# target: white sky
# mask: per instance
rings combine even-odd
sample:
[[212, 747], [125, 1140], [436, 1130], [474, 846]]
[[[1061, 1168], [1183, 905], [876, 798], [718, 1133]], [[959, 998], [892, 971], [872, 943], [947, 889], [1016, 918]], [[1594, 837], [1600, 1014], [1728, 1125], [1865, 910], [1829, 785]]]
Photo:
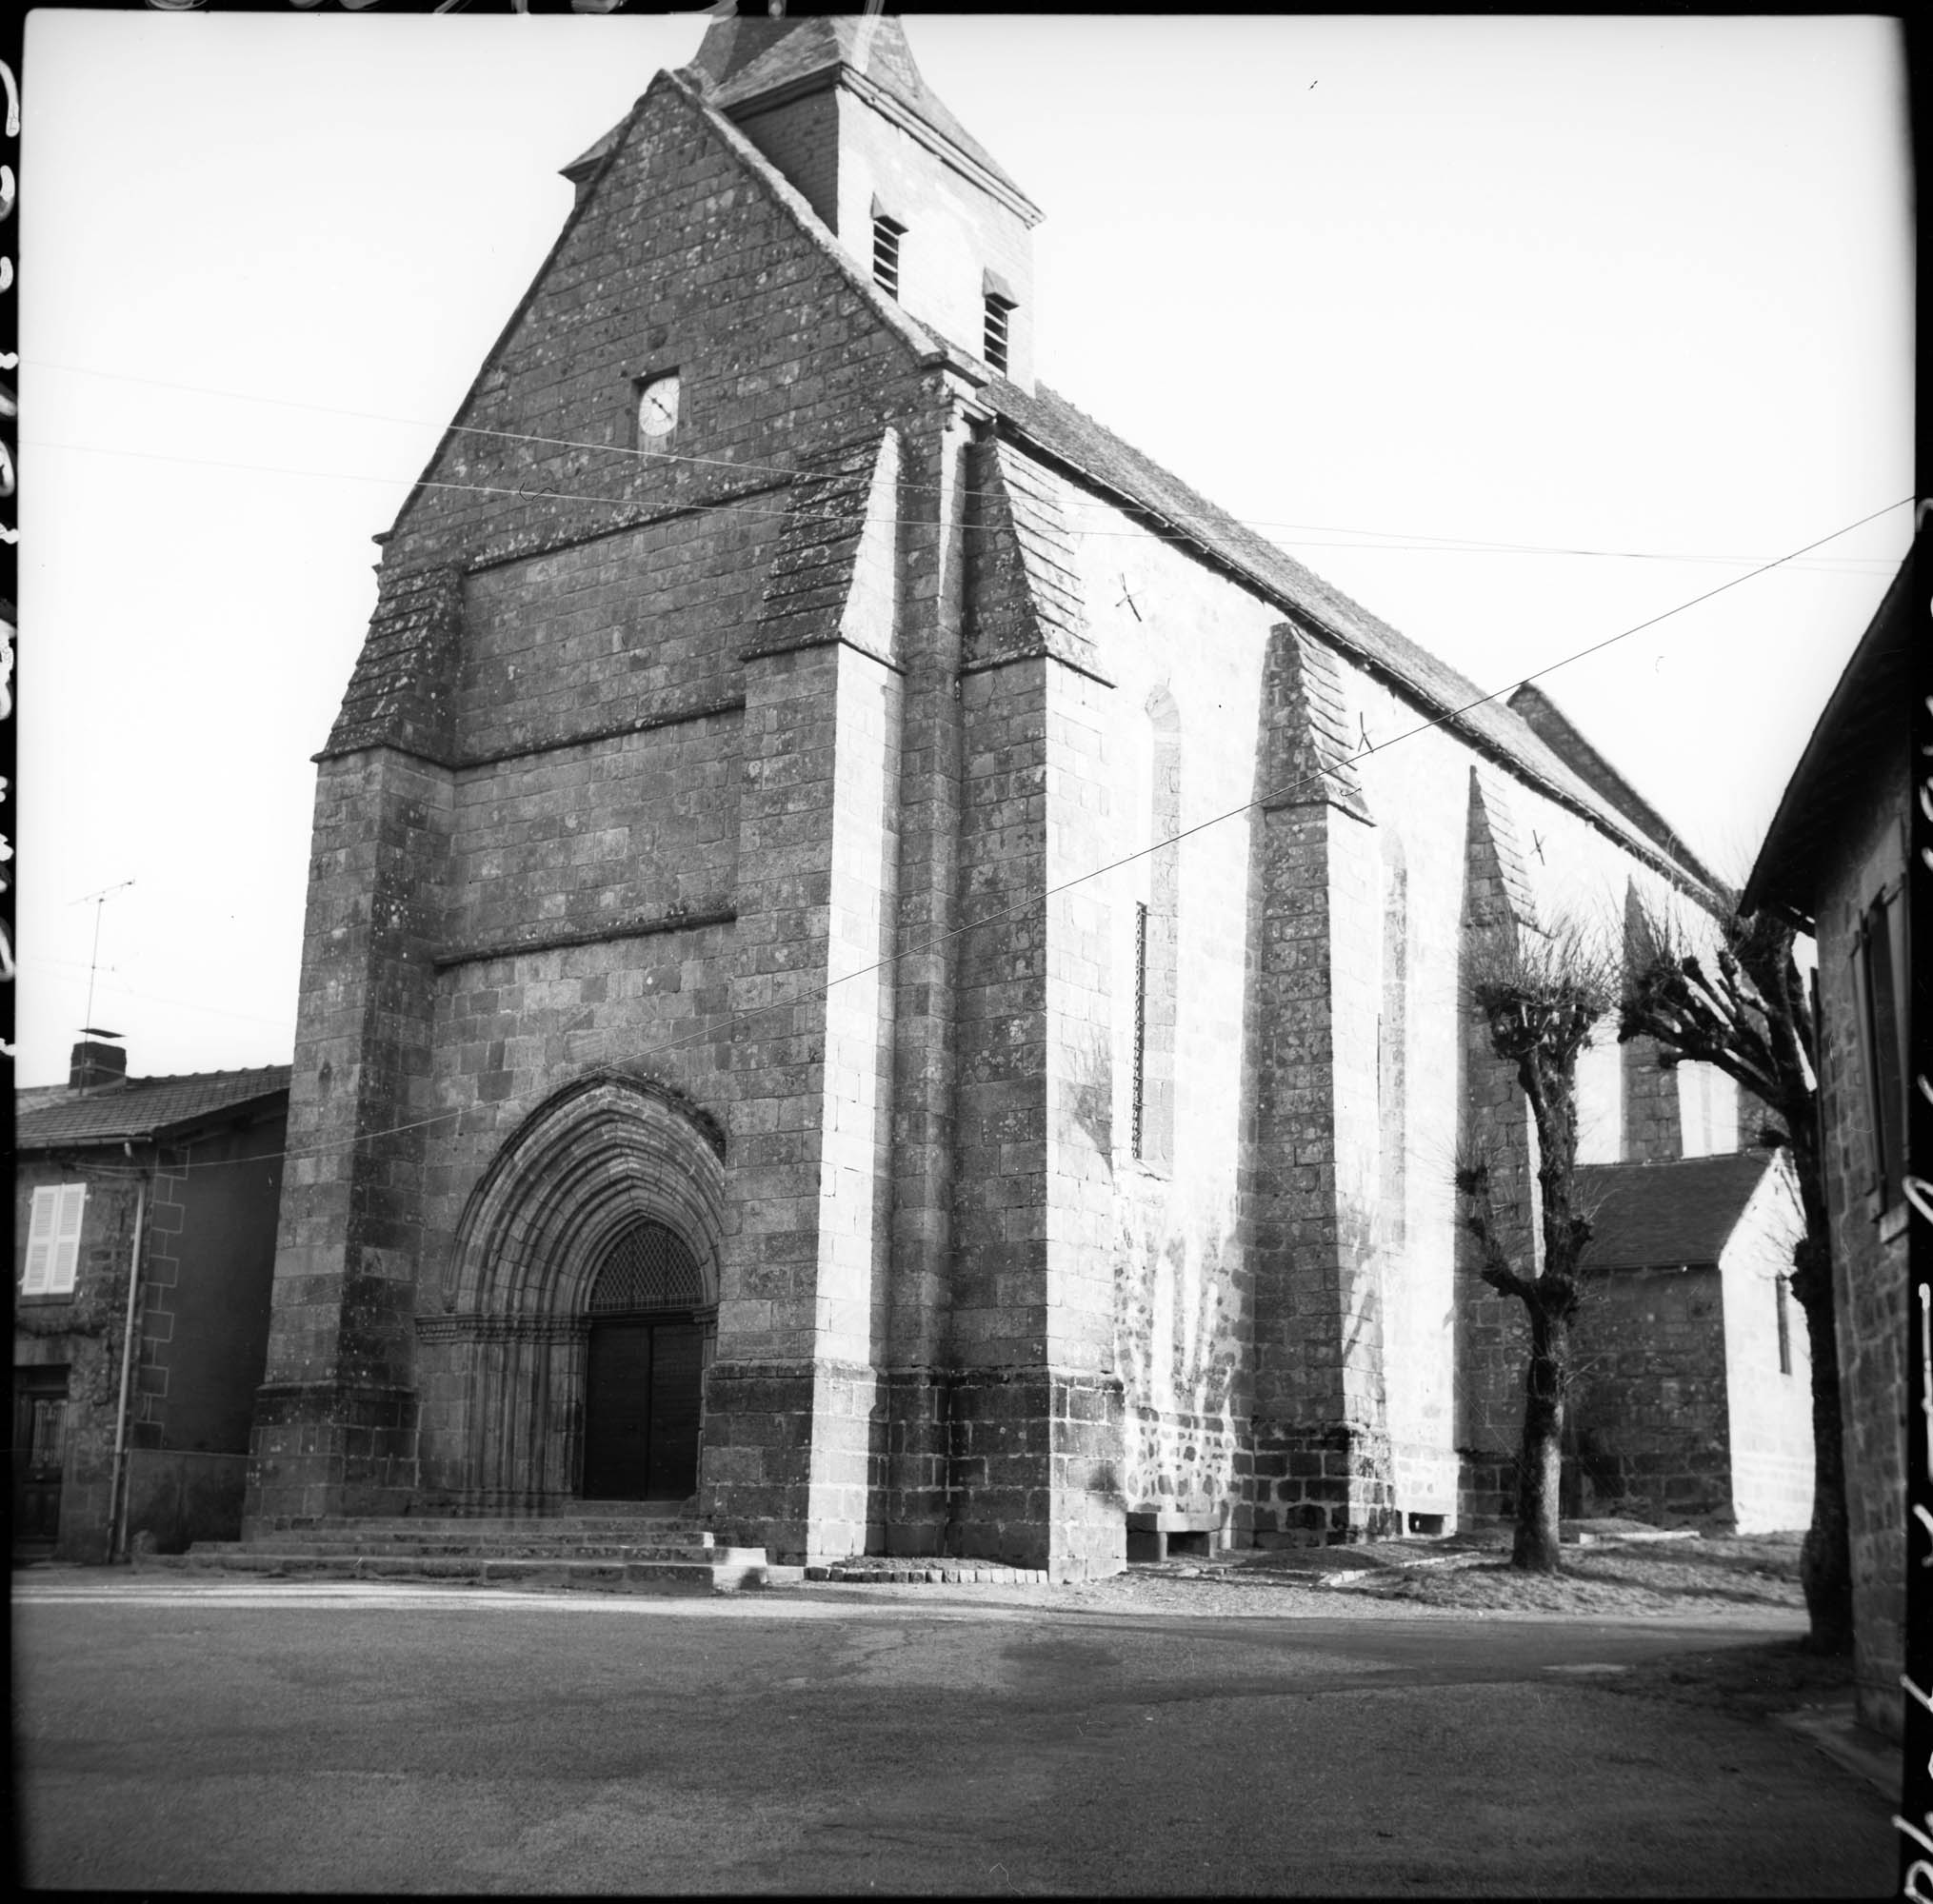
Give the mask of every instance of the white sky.
[[[1903, 59], [1892, 23], [1862, 19], [913, 18], [907, 30], [927, 81], [1037, 203], [1039, 376], [1488, 689], [1639, 623], [1911, 493], [1912, 260]], [[570, 208], [559, 168], [618, 120], [658, 68], [690, 59], [701, 18], [37, 11], [29, 18], [23, 80], [20, 768], [17, 829], [20, 1083], [58, 1081], [83, 1021], [124, 1031], [137, 1075], [285, 1061], [291, 1055], [314, 768], [374, 605], [372, 533], [385, 529]], [[1906, 548], [1911, 511], [1902, 507], [1802, 565], [1751, 580], [1541, 684], [1722, 871], [1743, 874], [1819, 710]], [[100, 973], [86, 1017], [95, 890], [133, 880], [101, 910]]]

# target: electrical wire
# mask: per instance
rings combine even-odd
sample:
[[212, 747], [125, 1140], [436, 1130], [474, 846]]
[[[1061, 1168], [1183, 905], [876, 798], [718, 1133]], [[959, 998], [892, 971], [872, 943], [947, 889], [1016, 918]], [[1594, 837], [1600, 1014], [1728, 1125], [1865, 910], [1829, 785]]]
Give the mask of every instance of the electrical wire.
[[[1035, 908], [1059, 896], [1320, 781], [1329, 769], [1318, 769], [1113, 861], [1037, 891], [986, 917], [975, 919], [836, 978], [807, 985], [784, 1000], [730, 1013], [682, 1035], [626, 1054], [631, 1061], [647, 1061], [696, 1042], [714, 1041], [730, 1030], [770, 1012], [794, 1009], [827, 996], [835, 987], [884, 971], [900, 960], [937, 950], [954, 940]], [[1512, 682], [1382, 742], [1365, 744], [1341, 764], [1349, 765], [1407, 740], [1455, 724], [1482, 705], [1623, 642], [1912, 503], [1907, 496], [1757, 568], [1571, 653]], [[269, 1154], [259, 1160], [300, 1160], [331, 1154], [383, 1138], [403, 1135], [462, 1118], [476, 1107], [465, 1105], [297, 1151]], [[498, 1114], [534, 1108], [556, 1091], [554, 1082], [540, 1092], [498, 1101]], [[626, 1028], [608, 1027], [588, 1034], [601, 1040], [630, 1036]]]
[[[166, 1004], [182, 1009], [292, 1029], [296, 1021], [291, 1017], [271, 1017], [261, 1014], [240, 1012], [165, 995], [158, 995], [117, 983], [110, 983], [106, 990], [112, 995]], [[84, 962], [65, 960], [44, 955], [23, 953], [15, 956], [22, 966], [47, 968], [67, 967], [76, 972], [89, 969]], [[78, 985], [78, 978], [67, 982]]]
[[[316, 480], [344, 481], [644, 510], [644, 499], [592, 494], [540, 486], [528, 481], [512, 486], [392, 476], [349, 471], [325, 471], [106, 446], [62, 443], [51, 439], [21, 438], [23, 446]], [[1368, 553], [1405, 551], [1484, 554], [1518, 553], [1566, 556], [1631, 556], [1635, 559], [1739, 565], [1757, 563], [1753, 572], [1793, 564], [1791, 556], [1771, 559], [1689, 556], [1518, 545], [1294, 541], [1271, 542], [1271, 546], [1351, 549]], [[856, 517], [848, 510], [762, 509], [748, 506], [748, 499], [667, 504], [668, 511], [692, 516], [729, 513], [755, 520], [822, 523], [843, 526], [922, 526], [929, 519], [871, 515], [862, 508]], [[1092, 529], [1070, 525], [1068, 533], [1077, 538], [1147, 540], [1177, 544], [1200, 544], [1203, 531], [1139, 529]], [[1835, 559], [1845, 564], [1869, 564], [1878, 571], [1896, 565], [1876, 557]], [[787, 472], [794, 481], [823, 480], [824, 472], [794, 470]], [[728, 465], [745, 473], [757, 473], [769, 466]], [[1821, 572], [1840, 574], [1864, 572], [1835, 565]], [[1124, 511], [1114, 505], [1095, 504], [1117, 515]]]
[[[443, 435], [468, 435], [630, 458], [641, 464], [715, 466], [738, 475], [769, 475], [794, 480], [810, 474], [793, 466], [764, 464], [450, 423], [442, 424], [285, 398], [240, 392], [33, 358], [22, 360], [39, 368], [261, 406], [430, 430]], [[1373, 542], [1288, 542], [1290, 546], [1538, 554], [1550, 556], [1748, 565], [1766, 559], [1529, 544], [1306, 524], [1266, 519], [1224, 518], [1251, 529], [1293, 529], [1309, 535], [1378, 538]], [[418, 486], [418, 479], [279, 469], [271, 466], [217, 463], [210, 466], [289, 474], [310, 474]], [[1074, 497], [1070, 506], [1117, 514], [1116, 506], [1103, 499]], [[898, 486], [903, 492], [938, 494], [939, 485], [903, 480]], [[626, 504], [633, 499], [576, 497], [561, 491], [537, 492], [560, 499]], [[1890, 566], [1883, 558], [1842, 557], [1835, 562]], [[426, 477], [420, 486], [460, 488], [480, 486], [429, 482]], [[969, 487], [958, 491], [964, 497], [978, 498], [997, 494]], [[43, 445], [73, 450], [93, 450], [97, 446]], [[1133, 535], [1144, 531], [1085, 531], [1093, 534]], [[135, 453], [99, 447], [97, 453]], [[484, 493], [527, 493], [521, 490]]]

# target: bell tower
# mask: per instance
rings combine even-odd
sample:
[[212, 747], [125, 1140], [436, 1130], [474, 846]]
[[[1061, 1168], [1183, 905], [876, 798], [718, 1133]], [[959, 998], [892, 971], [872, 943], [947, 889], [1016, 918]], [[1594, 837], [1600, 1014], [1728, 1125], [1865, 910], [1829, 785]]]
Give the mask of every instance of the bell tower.
[[1043, 214], [923, 81], [898, 19], [870, 15], [807, 19], [733, 18], [712, 23], [687, 74], [800, 192], [841, 247], [920, 323], [1031, 394], [1033, 325], [1031, 230]]

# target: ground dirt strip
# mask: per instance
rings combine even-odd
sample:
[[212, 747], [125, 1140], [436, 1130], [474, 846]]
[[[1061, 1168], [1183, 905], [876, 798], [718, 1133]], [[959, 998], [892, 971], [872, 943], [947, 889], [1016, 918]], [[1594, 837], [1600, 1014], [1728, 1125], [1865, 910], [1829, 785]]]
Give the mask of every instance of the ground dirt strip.
[[14, 1573], [15, 1597], [131, 1593], [242, 1597], [252, 1603], [368, 1603], [370, 1593], [392, 1592], [403, 1604], [421, 1605], [425, 1595], [467, 1602], [645, 1598], [702, 1608], [857, 1604], [902, 1601], [932, 1609], [1009, 1607], [1072, 1612], [1151, 1614], [1168, 1616], [1355, 1619], [1582, 1617], [1750, 1629], [1795, 1637], [1803, 1632], [1805, 1613], [1797, 1577], [1798, 1535], [1656, 1540], [1645, 1530], [1631, 1537], [1613, 1530], [1564, 1551], [1564, 1572], [1552, 1576], [1513, 1570], [1498, 1540], [1381, 1542], [1372, 1546], [1248, 1552], [1212, 1560], [1136, 1564], [1106, 1579], [1053, 1585], [1016, 1570], [858, 1558], [824, 1569], [825, 1575], [746, 1594], [674, 1597], [617, 1588], [562, 1593], [548, 1583], [481, 1588], [460, 1582], [340, 1582], [36, 1566]]

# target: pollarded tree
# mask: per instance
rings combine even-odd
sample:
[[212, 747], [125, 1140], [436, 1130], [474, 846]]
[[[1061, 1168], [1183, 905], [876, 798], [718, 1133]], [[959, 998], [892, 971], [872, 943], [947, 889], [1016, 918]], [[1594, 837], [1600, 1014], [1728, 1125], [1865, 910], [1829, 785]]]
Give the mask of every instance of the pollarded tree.
[[1584, 1294], [1580, 1260], [1593, 1232], [1577, 1196], [1577, 1064], [1596, 1027], [1619, 1001], [1618, 965], [1612, 955], [1572, 925], [1546, 940], [1528, 933], [1497, 933], [1473, 951], [1468, 988], [1496, 1055], [1513, 1067], [1531, 1112], [1539, 1148], [1541, 1262], [1513, 1260], [1497, 1217], [1489, 1160], [1475, 1153], [1459, 1158], [1454, 1181], [1465, 1201], [1464, 1224], [1480, 1247], [1484, 1281], [1524, 1303], [1530, 1337], [1512, 1564], [1532, 1571], [1558, 1572], [1561, 1458], [1565, 1409], [1572, 1370], [1572, 1326]]
[[1710, 1063], [1753, 1095], [1771, 1114], [1759, 1140], [1791, 1156], [1804, 1230], [1795, 1244], [1789, 1288], [1805, 1319], [1809, 1339], [1815, 1478], [1812, 1516], [1801, 1554], [1801, 1575], [1814, 1651], [1842, 1653], [1852, 1645], [1852, 1595], [1830, 1233], [1823, 1173], [1817, 1099], [1817, 1027], [1807, 986], [1795, 956], [1796, 930], [1768, 913], [1741, 914], [1730, 904], [1723, 915], [1715, 952], [1704, 959], [1667, 917], [1656, 911], [1636, 914], [1626, 956], [1626, 982], [1620, 1014], [1620, 1041], [1645, 1036], [1657, 1041], [1664, 1069], [1687, 1061]]

